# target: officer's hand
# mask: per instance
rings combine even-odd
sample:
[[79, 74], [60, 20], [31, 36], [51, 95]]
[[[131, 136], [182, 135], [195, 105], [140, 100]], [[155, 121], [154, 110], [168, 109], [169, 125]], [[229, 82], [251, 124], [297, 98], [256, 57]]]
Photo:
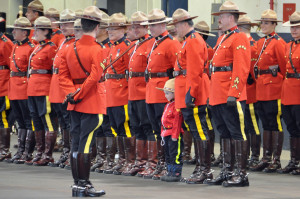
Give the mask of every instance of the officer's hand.
[[189, 108], [194, 108], [195, 107], [194, 100], [195, 102], [195, 98], [193, 96], [192, 97], [190, 93], [191, 87], [188, 92], [186, 94], [185, 99], [186, 107]]
[[74, 97], [73, 96], [69, 98], [69, 103], [72, 104], [77, 104], [81, 102], [82, 100], [81, 99], [75, 100], [74, 101]]
[[172, 138], [172, 141], [177, 141], [177, 139], [176, 138]]
[[230, 95], [227, 99], [227, 106], [236, 106], [237, 102], [236, 103], [236, 98], [231, 96]]

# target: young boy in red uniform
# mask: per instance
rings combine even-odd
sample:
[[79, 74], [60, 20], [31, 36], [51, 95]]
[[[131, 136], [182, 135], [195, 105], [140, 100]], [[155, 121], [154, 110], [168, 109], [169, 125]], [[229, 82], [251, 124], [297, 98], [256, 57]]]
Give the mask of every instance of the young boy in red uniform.
[[182, 152], [184, 145], [182, 138], [183, 129], [182, 128], [183, 117], [181, 112], [175, 108], [175, 100], [174, 102], [175, 94], [175, 79], [171, 79], [166, 82], [164, 88], [156, 88], [164, 91], [166, 99], [169, 101], [165, 106], [163, 114], [161, 120], [161, 135], [162, 139], [161, 144], [164, 148], [165, 154], [165, 161], [167, 165], [167, 174], [161, 177], [161, 181], [173, 182], [180, 181], [181, 177], [182, 167], [183, 164], [182, 159]]

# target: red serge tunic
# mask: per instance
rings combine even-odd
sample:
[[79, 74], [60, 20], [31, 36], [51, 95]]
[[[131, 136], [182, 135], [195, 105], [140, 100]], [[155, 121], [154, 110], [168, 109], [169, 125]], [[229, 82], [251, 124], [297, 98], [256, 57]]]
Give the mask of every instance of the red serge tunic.
[[256, 97], [256, 84], [254, 74], [253, 72], [254, 68], [253, 69], [255, 62], [256, 64], [257, 59], [256, 55], [257, 49], [257, 44], [255, 40], [250, 36], [249, 38], [250, 42], [251, 50], [251, 61], [250, 72], [248, 77], [246, 86], [247, 92], [247, 99], [246, 104], [251, 104], [257, 102]]

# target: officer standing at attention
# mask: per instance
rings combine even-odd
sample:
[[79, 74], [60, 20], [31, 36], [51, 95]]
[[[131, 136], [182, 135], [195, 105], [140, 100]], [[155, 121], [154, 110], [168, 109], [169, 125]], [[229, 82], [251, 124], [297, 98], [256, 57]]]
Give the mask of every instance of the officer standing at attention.
[[[244, 111], [246, 103], [246, 82], [249, 74], [251, 58], [250, 43], [246, 35], [238, 30], [237, 25], [239, 15], [246, 13], [240, 12], [236, 4], [230, 1], [225, 1], [220, 8], [220, 12], [211, 14], [219, 16], [219, 27], [224, 33], [219, 37], [215, 48], [215, 52], [211, 62], [211, 72], [212, 70], [209, 103], [212, 107], [212, 113], [217, 129], [221, 134], [223, 150], [223, 167], [219, 175], [214, 180], [206, 180], [206, 183], [212, 185], [222, 185], [226, 187], [233, 186], [249, 186], [248, 177], [246, 172], [247, 154], [247, 139], [245, 134], [244, 115]], [[237, 168], [234, 176], [233, 171], [235, 160]], [[231, 152], [234, 151], [235, 155]]]
[[[38, 17], [43, 16], [44, 16], [44, 12], [43, 14], [44, 9], [43, 5], [40, 0], [34, 0], [28, 4], [27, 10], [25, 14], [25, 15], [29, 20], [31, 22], [32, 26], [34, 26], [34, 22]], [[29, 37], [30, 41], [35, 44], [39, 44], [38, 43], [34, 38], [34, 30], [31, 30]]]
[[59, 68], [59, 82], [66, 95], [66, 99], [65, 101], [69, 103], [67, 108], [70, 112], [71, 127], [70, 131], [72, 138], [72, 142], [71, 167], [74, 184], [72, 187], [72, 197], [98, 197], [105, 194], [104, 190], [96, 191], [89, 179], [90, 174], [91, 154], [92, 144], [95, 138], [94, 133], [101, 125], [103, 120], [103, 116], [106, 112], [105, 108], [102, 104], [102, 100], [100, 95], [97, 91], [99, 86], [98, 80], [99, 82], [104, 66], [102, 63], [103, 59], [103, 52], [100, 46], [96, 42], [96, 35], [99, 29], [100, 22], [102, 17], [101, 11], [96, 6], [90, 6], [85, 9], [83, 14], [81, 17], [81, 21], [83, 32], [81, 39], [75, 41], [72, 45], [65, 49], [61, 57], [61, 64]]
[[60, 15], [59, 11], [57, 9], [53, 8], [49, 8], [44, 12], [44, 16], [50, 19], [51, 21], [53, 30], [51, 38], [51, 42], [52, 42], [57, 46], [59, 47], [60, 42], [64, 39], [64, 34], [63, 36], [61, 29], [60, 31], [59, 26], [57, 22], [58, 20], [59, 22]]

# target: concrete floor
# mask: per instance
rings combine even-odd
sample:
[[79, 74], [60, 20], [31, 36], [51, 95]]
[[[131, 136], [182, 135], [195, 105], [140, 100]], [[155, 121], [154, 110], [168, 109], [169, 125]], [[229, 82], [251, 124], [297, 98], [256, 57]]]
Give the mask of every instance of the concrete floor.
[[[151, 180], [147, 180], [137, 177], [132, 177], [118, 176], [105, 174], [91, 173], [91, 180], [97, 189], [105, 189], [106, 195], [102, 198], [115, 199], [150, 199], [154, 198], [158, 199], [165, 198], [179, 199], [202, 198], [260, 198], [269, 199], [273, 198], [288, 199], [300, 198], [300, 192], [299, 188], [300, 182], [300, 176], [258, 173], [251, 172], [249, 176], [250, 186], [241, 188], [224, 188], [220, 186], [196, 185], [189, 185], [180, 182], [176, 183], [169, 183]], [[30, 199], [63, 198], [71, 198], [71, 191], [70, 186], [72, 182], [71, 172], [67, 170], [59, 168], [29, 166], [25, 165], [17, 165], [0, 162], [0, 199], [14, 199], [19, 198]], [[195, 166], [185, 165], [183, 171], [183, 176], [188, 177]], [[283, 151], [282, 160], [283, 167], [287, 164], [289, 156], [289, 151]], [[16, 138], [14, 134], [12, 137], [12, 144], [16, 143]], [[219, 168], [215, 168], [214, 174], [218, 176]], [[56, 158], [59, 156], [59, 153], [54, 153]], [[215, 152], [219, 150], [217, 145]]]

